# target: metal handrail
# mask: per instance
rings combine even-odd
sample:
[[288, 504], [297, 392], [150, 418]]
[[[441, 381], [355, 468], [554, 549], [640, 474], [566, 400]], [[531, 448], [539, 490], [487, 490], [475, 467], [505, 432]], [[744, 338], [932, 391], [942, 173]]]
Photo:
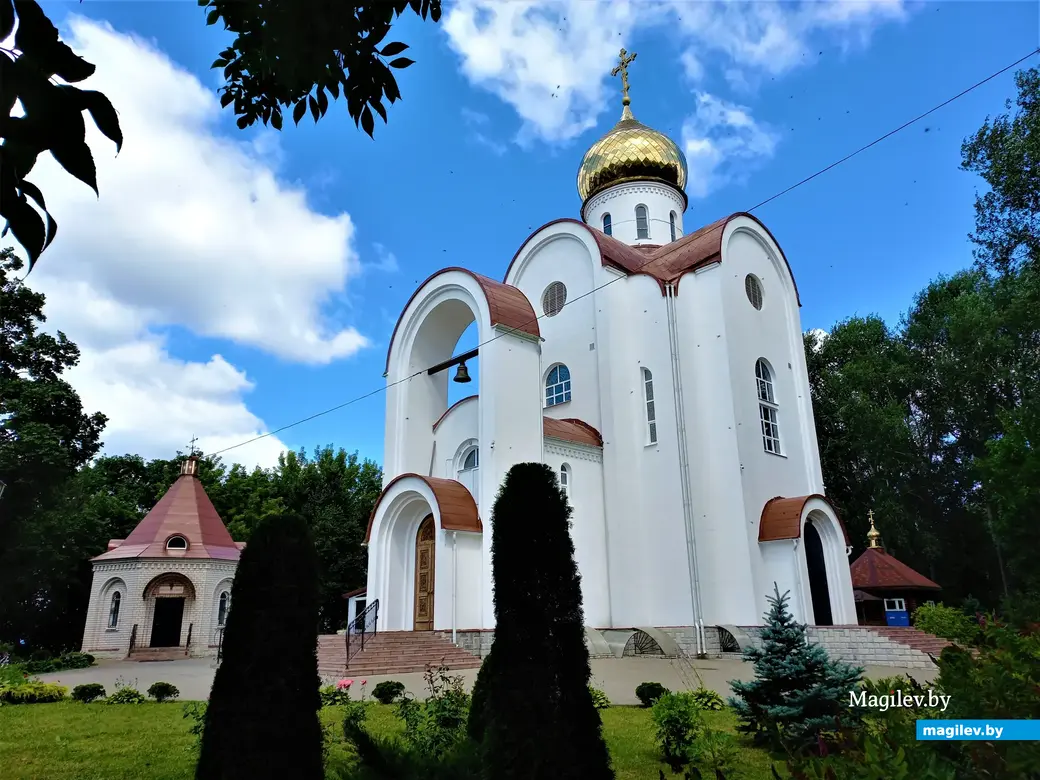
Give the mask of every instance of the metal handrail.
[[136, 639], [138, 624], [134, 624], [132, 628], [129, 644], [127, 658], [131, 656], [135, 648], [136, 643]]
[[185, 646], [185, 654], [186, 656], [190, 654], [190, 648], [192, 636], [193, 627], [193, 623], [190, 623]]
[[218, 662], [220, 662], [222, 658], [223, 638], [225, 627], [218, 627], [218, 636], [217, 655], [216, 657]]
[[[348, 624], [345, 634], [346, 662], [345, 667], [349, 668], [350, 661], [356, 654], [364, 649], [367, 634], [374, 636], [377, 632], [379, 600], [376, 599]], [[351, 635], [361, 638], [351, 643]]]

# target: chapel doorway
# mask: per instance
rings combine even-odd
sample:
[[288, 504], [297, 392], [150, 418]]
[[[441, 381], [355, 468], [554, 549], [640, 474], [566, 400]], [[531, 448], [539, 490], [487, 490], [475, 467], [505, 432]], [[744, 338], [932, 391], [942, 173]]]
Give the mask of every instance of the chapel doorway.
[[177, 598], [162, 597], [155, 599], [155, 605], [150, 644], [151, 647], [178, 647], [180, 643], [181, 632], [185, 602], [185, 598], [181, 597]]
[[433, 515], [429, 515], [420, 524], [416, 538], [415, 566], [414, 631], [433, 631], [435, 558], [435, 527]]
[[807, 520], [804, 526], [803, 536], [811, 597], [814, 615], [814, 624], [820, 626], [828, 626], [833, 625], [833, 621], [823, 545], [821, 537], [811, 520]]

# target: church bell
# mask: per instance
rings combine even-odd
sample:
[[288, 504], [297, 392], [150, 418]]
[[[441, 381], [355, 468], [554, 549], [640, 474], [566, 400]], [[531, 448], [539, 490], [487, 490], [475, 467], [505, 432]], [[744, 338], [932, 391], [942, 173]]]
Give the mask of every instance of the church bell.
[[456, 374], [453, 381], [457, 383], [469, 383], [471, 380], [465, 363], [464, 362], [458, 365]]

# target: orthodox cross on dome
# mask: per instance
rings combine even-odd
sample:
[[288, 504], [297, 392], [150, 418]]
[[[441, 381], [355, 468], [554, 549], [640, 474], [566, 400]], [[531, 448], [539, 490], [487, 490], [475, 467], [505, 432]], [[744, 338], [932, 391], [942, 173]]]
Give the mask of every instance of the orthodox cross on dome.
[[623, 106], [630, 106], [628, 72], [628, 65], [635, 61], [637, 53], [628, 54], [625, 48], [621, 48], [619, 56], [619, 64], [611, 70], [611, 75], [614, 77], [621, 75], [623, 100]]
[[195, 443], [199, 440], [193, 433], [193, 437], [190, 441], [190, 451], [189, 455], [194, 457], [195, 453]]
[[880, 532], [876, 529], [874, 521], [874, 514], [872, 510], [868, 510], [868, 518], [870, 525], [870, 529], [867, 534], [868, 542], [870, 548], [879, 548], [878, 540], [880, 537]]

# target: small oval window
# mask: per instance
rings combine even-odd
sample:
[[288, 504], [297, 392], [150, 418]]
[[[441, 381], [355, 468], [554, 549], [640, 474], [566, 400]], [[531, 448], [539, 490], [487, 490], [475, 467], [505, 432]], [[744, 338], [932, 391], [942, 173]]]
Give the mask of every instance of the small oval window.
[[543, 310], [546, 316], [554, 316], [560, 312], [566, 303], [567, 293], [566, 287], [562, 282], [554, 281], [545, 290], [542, 297], [542, 302]]
[[751, 274], [747, 274], [745, 281], [745, 290], [749, 301], [756, 310], [761, 310], [763, 303], [763, 293], [761, 284], [757, 277]]

